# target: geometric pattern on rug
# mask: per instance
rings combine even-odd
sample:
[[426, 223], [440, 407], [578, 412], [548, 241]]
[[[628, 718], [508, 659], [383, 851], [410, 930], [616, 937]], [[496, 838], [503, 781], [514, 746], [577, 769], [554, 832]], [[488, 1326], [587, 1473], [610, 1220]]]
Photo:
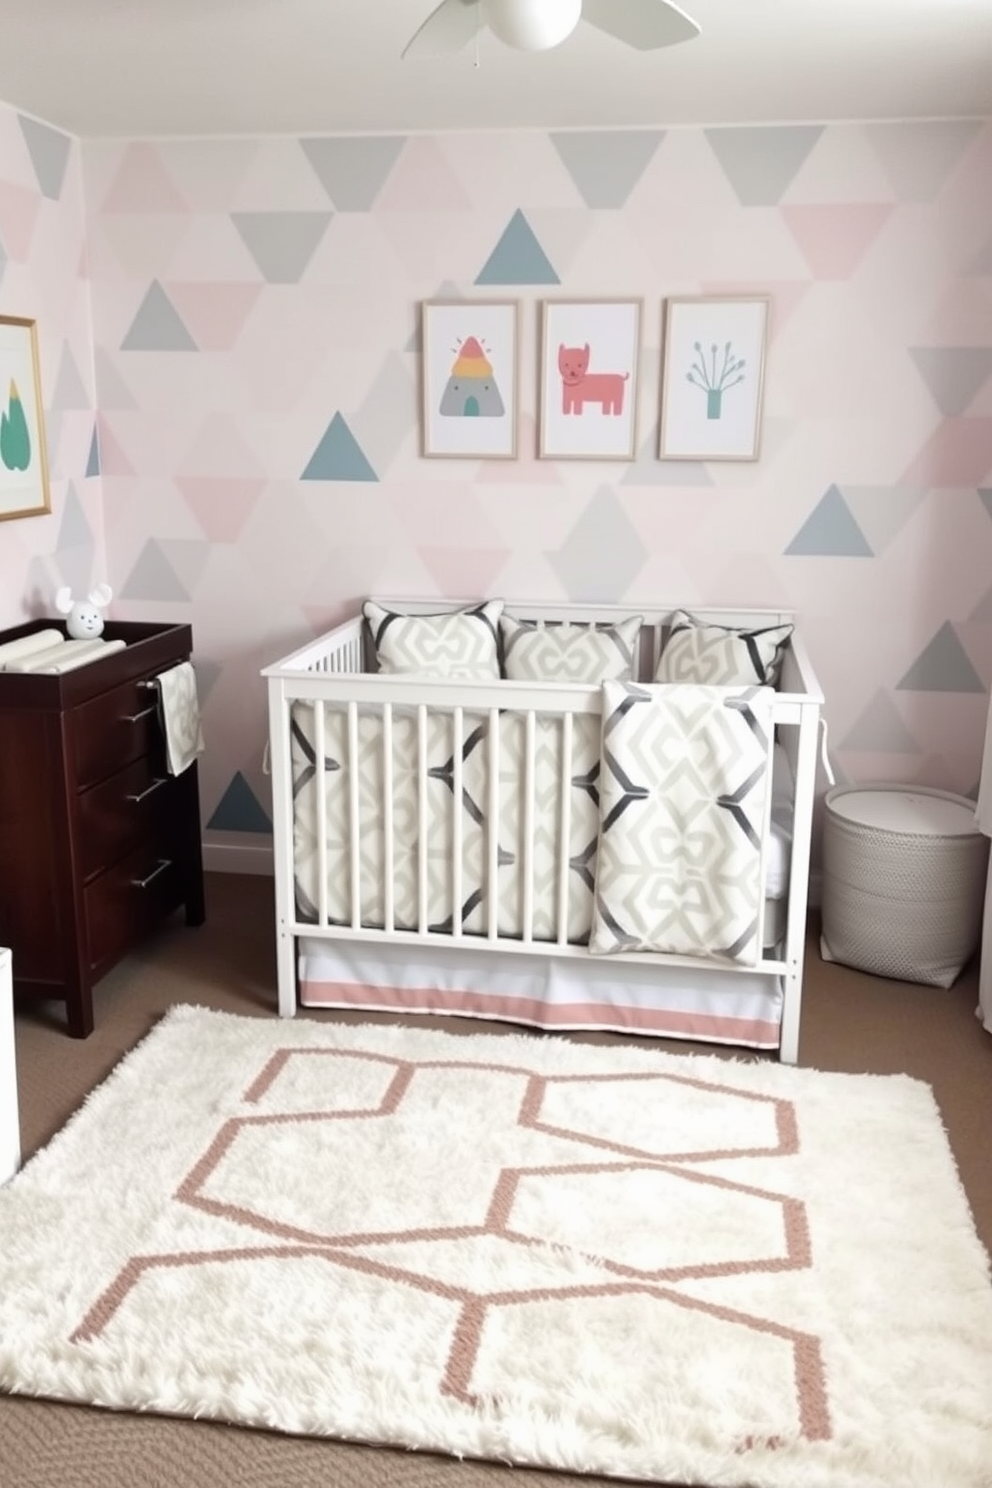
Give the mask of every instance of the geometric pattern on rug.
[[[243, 1096], [248, 1107], [275, 1097], [292, 1063], [309, 1060], [358, 1062], [370, 1066], [370, 1101], [367, 1107], [342, 1111], [300, 1110], [239, 1115], [228, 1119], [176, 1191], [176, 1201], [225, 1219], [269, 1242], [195, 1253], [132, 1255], [72, 1335], [73, 1343], [85, 1342], [99, 1335], [150, 1271], [238, 1261], [311, 1256], [403, 1286], [442, 1292], [461, 1308], [440, 1390], [471, 1405], [479, 1404], [470, 1382], [487, 1316], [493, 1308], [543, 1302], [554, 1296], [576, 1300], [636, 1293], [709, 1315], [730, 1327], [742, 1327], [781, 1341], [793, 1361], [798, 1428], [808, 1440], [827, 1440], [831, 1433], [823, 1362], [817, 1337], [740, 1311], [708, 1304], [678, 1291], [678, 1282], [748, 1272], [799, 1269], [811, 1265], [810, 1240], [804, 1204], [798, 1199], [680, 1166], [728, 1159], [795, 1155], [799, 1142], [794, 1105], [788, 1101], [677, 1075], [540, 1076], [523, 1067], [448, 1060], [409, 1061], [362, 1050], [286, 1049], [271, 1057]], [[262, 1132], [344, 1122], [385, 1121], [401, 1115], [416, 1081], [429, 1080], [432, 1071], [509, 1074], [520, 1078], [521, 1098], [516, 1119], [520, 1127], [572, 1141], [602, 1155], [598, 1161], [495, 1167], [483, 1216], [470, 1203], [446, 1225], [389, 1222], [382, 1228], [331, 1231], [287, 1222], [225, 1196], [227, 1172], [240, 1162], [264, 1163]], [[448, 1285], [433, 1271], [376, 1259], [374, 1252], [414, 1241], [465, 1246], [486, 1236], [520, 1249], [547, 1245], [549, 1237], [533, 1235], [515, 1217], [520, 1194], [529, 1185], [562, 1186], [574, 1196], [582, 1193], [591, 1210], [623, 1203], [623, 1176], [634, 1172], [655, 1175], [650, 1194], [666, 1214], [666, 1236], [656, 1238], [660, 1250], [674, 1239], [676, 1252], [662, 1265], [594, 1252], [590, 1237], [560, 1229], [553, 1243], [572, 1245], [614, 1279], [595, 1285], [523, 1286], [488, 1291]], [[636, 1100], [649, 1104], [657, 1090], [676, 1088], [682, 1101], [690, 1090], [701, 1108], [710, 1094], [740, 1105], [740, 1145], [679, 1151], [631, 1146], [609, 1132], [609, 1112], [600, 1119], [595, 1106], [604, 1087], [619, 1082], [637, 1086]], [[767, 1229], [771, 1253], [735, 1256], [731, 1250], [700, 1262], [687, 1259], [699, 1245], [699, 1211], [712, 1208], [691, 1190], [697, 1185], [710, 1190], [724, 1212], [733, 1212], [743, 1232], [755, 1228], [753, 1211], [767, 1210], [757, 1228]], [[588, 1105], [581, 1130], [544, 1119], [554, 1111], [556, 1087], [564, 1083]], [[747, 1108], [752, 1102], [768, 1108], [769, 1140], [754, 1146]], [[758, 1445], [750, 1436], [740, 1443], [741, 1451]]]
[[20, 1394], [616, 1478], [746, 1488], [988, 1488], [992, 1445], [992, 1285], [931, 1091], [908, 1076], [853, 1076], [627, 1044], [587, 1045], [566, 1038], [227, 1014], [176, 1006], [118, 1066], [55, 1138], [0, 1191], [0, 1388]]

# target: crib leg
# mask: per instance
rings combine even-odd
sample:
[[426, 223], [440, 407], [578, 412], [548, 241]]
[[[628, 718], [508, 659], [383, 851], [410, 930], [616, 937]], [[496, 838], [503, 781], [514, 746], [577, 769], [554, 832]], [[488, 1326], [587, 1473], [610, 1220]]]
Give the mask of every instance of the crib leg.
[[790, 971], [786, 975], [784, 981], [784, 995], [780, 1035], [779, 1058], [781, 1063], [793, 1065], [798, 1064], [800, 1019], [802, 988], [802, 964], [800, 960], [799, 969]]
[[278, 1010], [280, 1017], [289, 1018], [295, 1016], [297, 1009], [296, 962], [296, 944], [295, 937], [287, 931], [280, 929], [277, 933], [277, 947]]

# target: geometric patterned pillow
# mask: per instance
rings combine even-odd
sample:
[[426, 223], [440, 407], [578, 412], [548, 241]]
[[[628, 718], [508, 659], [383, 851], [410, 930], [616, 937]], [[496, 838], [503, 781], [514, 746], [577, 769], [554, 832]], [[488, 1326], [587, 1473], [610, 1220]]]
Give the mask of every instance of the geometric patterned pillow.
[[375, 601], [367, 600], [363, 606], [363, 614], [370, 627], [380, 672], [386, 674], [407, 674], [472, 681], [499, 679], [497, 625], [504, 601], [493, 600], [457, 610], [431, 614], [405, 614], [390, 610]]
[[733, 688], [668, 685], [645, 687], [607, 681], [604, 685], [600, 787], [601, 817], [590, 952], [601, 954], [623, 951], [653, 951], [754, 964], [761, 955], [766, 805], [770, 789], [774, 691], [770, 688]]
[[794, 628], [790, 622], [760, 629], [738, 629], [696, 621], [692, 615], [680, 610], [673, 615], [671, 628], [657, 665], [654, 681], [692, 683], [717, 686], [777, 685], [783, 655]]
[[642, 625], [642, 615], [594, 627], [566, 623], [539, 625], [536, 621], [519, 619], [504, 612], [499, 622], [503, 649], [505, 678], [516, 681], [562, 682], [598, 685], [607, 680], [629, 680], [632, 675], [636, 642]]

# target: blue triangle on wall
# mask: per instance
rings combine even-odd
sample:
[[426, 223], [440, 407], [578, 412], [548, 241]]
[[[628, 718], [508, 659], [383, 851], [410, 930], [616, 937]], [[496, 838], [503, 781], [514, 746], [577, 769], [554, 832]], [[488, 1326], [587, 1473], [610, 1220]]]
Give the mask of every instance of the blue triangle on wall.
[[785, 551], [786, 555], [838, 557], [873, 557], [873, 552], [838, 487], [834, 483], [829, 488]]
[[252, 833], [272, 833], [272, 824], [270, 818], [260, 805], [255, 795], [241, 773], [237, 772], [231, 782], [206, 825], [208, 829]]
[[378, 477], [341, 414], [336, 412], [301, 477], [305, 480], [343, 481], [367, 481], [378, 482]]
[[492, 253], [475, 281], [478, 285], [489, 284], [495, 285], [560, 284], [560, 280], [521, 210], [517, 209]]
[[88, 459], [84, 479], [100, 475], [99, 445], [97, 427], [94, 425]]

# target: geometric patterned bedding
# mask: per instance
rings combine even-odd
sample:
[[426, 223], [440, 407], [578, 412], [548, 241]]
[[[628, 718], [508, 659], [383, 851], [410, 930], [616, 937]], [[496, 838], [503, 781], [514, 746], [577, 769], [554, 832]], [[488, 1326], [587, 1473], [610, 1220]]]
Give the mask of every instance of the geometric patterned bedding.
[[591, 952], [645, 951], [728, 960], [754, 966], [760, 955], [766, 825], [770, 804], [774, 692], [773, 688], [683, 685], [641, 686], [610, 681], [603, 686], [602, 770], [602, 814]]
[[[428, 775], [425, 825], [428, 928], [449, 931], [459, 919], [464, 933], [488, 933], [488, 715], [463, 713], [462, 739], [455, 741], [453, 715], [431, 707], [426, 713]], [[297, 914], [301, 920], [317, 924], [321, 871], [325, 878], [329, 924], [351, 925], [350, 796], [346, 711], [327, 704], [324, 715], [326, 855], [322, 871], [317, 834], [314, 704], [296, 700], [291, 708], [291, 762], [294, 804], [294, 859]], [[586, 945], [591, 929], [599, 805], [598, 787], [601, 719], [594, 713], [573, 715], [566, 940]], [[524, 934], [525, 810], [524, 760], [526, 740], [525, 714], [506, 710], [499, 715], [498, 935], [518, 938]], [[534, 810], [530, 847], [533, 874], [531, 935], [538, 940], [557, 938], [558, 892], [556, 853], [561, 812], [562, 725], [558, 717], [535, 718]], [[417, 893], [420, 829], [417, 779], [418, 733], [416, 710], [394, 707], [392, 720], [393, 826], [393, 923], [395, 928], [417, 930], [419, 921]], [[360, 924], [382, 928], [385, 918], [384, 728], [380, 709], [358, 709], [358, 827], [360, 846]], [[454, 759], [459, 748], [462, 755], [462, 882], [458, 911], [453, 903]]]

